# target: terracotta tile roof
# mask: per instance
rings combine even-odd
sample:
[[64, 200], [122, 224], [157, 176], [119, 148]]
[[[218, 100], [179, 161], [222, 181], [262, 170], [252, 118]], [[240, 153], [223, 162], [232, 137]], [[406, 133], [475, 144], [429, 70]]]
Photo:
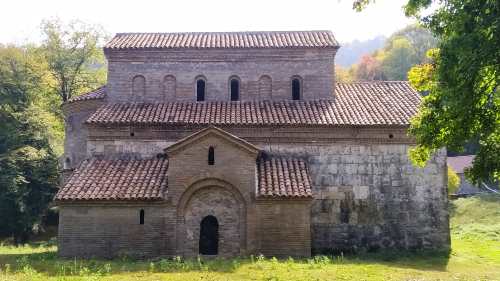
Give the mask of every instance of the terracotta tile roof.
[[104, 99], [106, 96], [106, 86], [102, 86], [90, 92], [89, 92], [72, 98], [68, 100], [67, 99], [67, 103], [72, 103], [72, 102], [88, 100]]
[[203, 33], [199, 32], [185, 33], [119, 33], [109, 42], [104, 47], [105, 50], [137, 49], [159, 49], [182, 48], [322, 48], [331, 47], [338, 48], [339, 46], [331, 31], [264, 31], [262, 32], [209, 32]]
[[273, 156], [261, 158], [258, 164], [258, 196], [266, 198], [282, 198], [286, 197], [303, 198], [313, 197], [311, 188], [312, 182], [307, 165], [303, 160], [297, 159]]
[[93, 159], [83, 161], [81, 165], [76, 169], [66, 183], [58, 192], [55, 197], [55, 201], [145, 201], [160, 200], [164, 198], [167, 188], [167, 176], [168, 160], [164, 158], [157, 158], [145, 160], [123, 159], [103, 159], [91, 158]]
[[296, 101], [289, 100], [279, 101], [244, 101], [240, 102], [220, 101], [196, 102], [144, 103], [118, 103], [104, 105], [88, 118], [87, 123], [108, 125], [112, 124], [127, 125], [131, 124], [182, 125], [192, 124], [197, 125], [285, 125], [332, 126], [357, 125], [361, 126], [374, 125], [396, 125], [405, 126], [409, 124], [409, 120], [417, 111], [421, 96], [405, 82], [371, 82], [367, 83], [337, 84], [335, 98], [330, 100]]

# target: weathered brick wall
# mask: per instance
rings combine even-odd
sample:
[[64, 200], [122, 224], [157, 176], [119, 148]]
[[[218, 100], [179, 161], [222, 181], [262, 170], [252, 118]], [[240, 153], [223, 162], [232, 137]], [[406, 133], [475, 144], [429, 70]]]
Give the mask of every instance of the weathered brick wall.
[[[203, 77], [206, 81], [206, 100], [229, 100], [229, 78], [236, 75], [241, 80], [240, 91], [240, 100], [273, 99], [277, 100], [292, 99], [291, 90], [291, 76], [301, 76], [303, 83], [303, 99], [332, 98], [334, 89], [334, 62], [335, 50], [329, 49], [265, 49], [249, 50], [233, 49], [211, 50], [183, 50], [182, 52], [174, 50], [156, 51], [125, 51], [108, 54], [108, 97], [111, 102], [120, 101], [137, 101], [160, 102], [171, 100], [196, 100], [195, 81], [196, 77]], [[132, 79], [137, 75], [141, 75], [146, 79], [145, 94], [133, 97]], [[269, 94], [269, 85], [272, 90]]]
[[258, 242], [258, 248], [257, 252], [267, 256], [286, 257], [290, 256], [295, 257], [306, 257], [311, 255], [310, 207], [311, 200], [300, 201], [294, 200], [262, 200], [257, 202], [258, 232], [257, 230]]
[[[168, 154], [169, 162], [169, 189], [168, 193], [169, 199], [176, 207], [178, 220], [177, 236], [178, 254], [190, 256], [198, 254], [197, 238], [199, 234], [199, 226], [204, 216], [212, 214], [222, 223], [220, 232], [229, 239], [220, 241], [222, 256], [228, 256], [236, 253], [245, 254], [255, 248], [255, 209], [252, 202], [255, 195], [256, 179], [256, 167], [255, 163], [256, 155], [248, 152], [237, 145], [217, 136], [207, 135], [183, 148]], [[210, 146], [215, 147], [215, 165], [208, 165], [208, 150]], [[220, 198], [208, 196], [205, 192], [208, 188], [212, 188], [219, 194]], [[238, 246], [232, 249], [225, 248], [225, 243]], [[198, 198], [205, 198], [213, 204], [208, 205]], [[237, 203], [240, 209], [231, 206]], [[236, 241], [239, 236], [239, 242]]]
[[[91, 204], [87, 205], [75, 204], [64, 204], [60, 206], [59, 233], [58, 237], [59, 249], [59, 254], [64, 257], [103, 257], [110, 258], [124, 255], [138, 257], [151, 257], [163, 255], [173, 255], [175, 244], [174, 237], [175, 209], [166, 205], [144, 204], [107, 204]], [[145, 221], [142, 226], [139, 222], [139, 213], [142, 208], [145, 212]]]
[[[444, 151], [439, 151], [425, 168], [415, 168], [408, 159], [408, 150], [413, 142], [406, 134], [404, 129], [387, 128], [371, 129], [337, 128], [328, 131], [302, 128], [252, 129], [233, 128], [228, 130], [252, 142], [262, 149], [273, 153], [294, 155], [305, 158], [309, 163], [314, 185], [314, 199], [311, 209], [311, 217], [312, 247], [315, 252], [355, 250], [359, 249], [374, 250], [378, 248], [436, 248], [449, 246], [449, 236], [446, 189], [446, 156]], [[150, 130], [141, 131], [135, 135], [136, 141], [127, 136], [128, 132], [116, 140], [106, 140], [104, 132], [91, 131], [92, 145], [104, 149], [104, 143], [118, 145], [120, 151], [126, 152], [128, 147], [146, 157], [161, 152], [161, 148], [197, 130], [196, 129], [180, 128], [172, 131]], [[204, 168], [196, 166], [190, 157], [179, 161], [178, 172], [195, 165], [191, 173], [196, 173], [198, 169], [206, 174]], [[239, 170], [224, 165], [231, 177], [239, 176]], [[239, 163], [240, 160], [228, 160], [223, 163]], [[199, 153], [206, 158], [205, 151]], [[149, 143], [154, 143], [155, 151]]]
[[87, 149], [88, 131], [87, 127], [83, 124], [88, 117], [97, 110], [100, 106], [104, 104], [104, 101], [100, 100], [90, 100], [86, 101], [80, 101], [64, 105], [63, 110], [65, 117], [65, 131], [64, 154], [64, 169], [72, 169], [78, 166], [79, 163], [87, 157]]
[[442, 149], [432, 158], [425, 168], [414, 167], [408, 158], [409, 144], [348, 144], [344, 143], [318, 146], [306, 145], [274, 144], [263, 147], [276, 153], [293, 154], [308, 160], [314, 185], [314, 199], [311, 210], [312, 248], [314, 253], [360, 250], [376, 250], [382, 248], [399, 248], [404, 249], [437, 248], [449, 247], [449, 226], [447, 206], [446, 171], [446, 152]]

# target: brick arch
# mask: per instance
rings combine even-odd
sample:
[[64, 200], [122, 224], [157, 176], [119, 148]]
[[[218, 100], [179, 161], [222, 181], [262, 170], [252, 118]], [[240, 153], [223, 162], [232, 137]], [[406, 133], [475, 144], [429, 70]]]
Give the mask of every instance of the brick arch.
[[220, 241], [224, 241], [219, 246], [219, 255], [223, 257], [237, 256], [245, 253], [246, 247], [246, 203], [241, 193], [232, 185], [224, 180], [212, 178], [199, 180], [188, 187], [179, 199], [177, 207], [177, 240], [178, 254], [188, 257], [194, 257], [198, 255], [199, 227], [202, 219], [208, 215], [215, 216], [220, 223]]
[[163, 100], [166, 101], [173, 101], [176, 97], [176, 77], [173, 75], [166, 75], [163, 79], [162, 87], [163, 93]]
[[135, 101], [143, 101], [141, 100], [145, 97], [146, 91], [146, 80], [144, 76], [142, 75], [135, 75], [132, 79], [132, 100]]

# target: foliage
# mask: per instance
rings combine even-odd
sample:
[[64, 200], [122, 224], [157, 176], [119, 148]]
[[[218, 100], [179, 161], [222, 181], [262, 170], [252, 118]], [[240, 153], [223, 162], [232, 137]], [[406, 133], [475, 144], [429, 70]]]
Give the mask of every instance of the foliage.
[[335, 66], [335, 76], [336, 82], [345, 83], [349, 83], [354, 81], [355, 77], [354, 78], [355, 72], [354, 74], [354, 69], [352, 68], [347, 69], [340, 66]]
[[104, 56], [99, 45], [104, 36], [100, 28], [83, 24], [76, 21], [66, 25], [57, 20], [41, 22], [44, 39], [42, 46], [27, 45], [23, 46], [0, 46], [0, 236], [13, 236], [15, 243], [25, 243], [30, 234], [41, 229], [41, 219], [46, 212], [58, 185], [58, 164], [57, 157], [63, 153], [64, 130], [60, 104], [73, 96], [104, 84], [106, 72], [104, 65]]
[[355, 40], [351, 42], [345, 43], [341, 43], [341, 48], [337, 52], [335, 56], [335, 65], [347, 68], [358, 62], [364, 54], [371, 53], [383, 47], [387, 39], [389, 39], [384, 36], [380, 35], [376, 37], [371, 39], [361, 41], [359, 40]]
[[395, 33], [387, 40], [384, 47], [370, 54], [364, 55], [357, 64], [348, 71], [354, 73], [354, 79], [361, 81], [388, 80], [398, 81], [407, 80], [407, 74], [412, 66], [425, 62], [426, 58], [425, 54], [428, 49], [436, 46], [437, 41], [428, 30], [418, 25], [410, 25]]
[[[474, 183], [500, 179], [500, 95], [499, 91], [500, 75], [500, 2], [493, 0], [446, 0], [430, 15], [420, 19], [440, 40], [439, 50], [433, 50], [429, 55], [431, 61], [416, 67], [410, 73], [410, 81], [416, 89], [429, 93], [424, 99], [420, 111], [412, 123], [410, 131], [416, 138], [418, 146], [411, 153], [413, 161], [422, 166], [434, 151], [445, 146], [454, 151], [460, 151], [471, 141], [478, 140], [479, 148], [471, 169], [465, 172]], [[410, 0], [406, 6], [407, 15], [416, 15], [432, 3], [427, 0]]]
[[65, 26], [59, 19], [49, 21], [43, 21], [41, 27], [45, 38], [41, 50], [48, 64], [48, 68], [53, 80], [52, 86], [54, 90], [60, 97], [63, 102], [80, 93], [89, 91], [104, 84], [106, 79], [106, 72], [104, 67], [102, 67], [105, 63], [104, 56], [99, 45], [105, 37], [105, 34], [100, 27], [85, 24], [79, 21], [74, 21]]
[[128, 259], [102, 260], [62, 259], [57, 257], [55, 245], [35, 244], [18, 247], [0, 244], [0, 280], [223, 280], [495, 280], [500, 278], [500, 253], [498, 249], [500, 245], [500, 196], [485, 196], [459, 199], [450, 203], [452, 252], [449, 256], [440, 252], [391, 252], [369, 253], [352, 256], [317, 256], [305, 259], [278, 259], [261, 255], [244, 258], [226, 259], [185, 259], [179, 258], [135, 261]]
[[458, 189], [458, 188], [460, 185], [460, 178], [454, 170], [449, 166], [448, 167], [447, 176], [448, 194], [455, 194]]
[[32, 48], [6, 47], [0, 46], [0, 53], [0, 203], [0, 235], [13, 236], [15, 242], [25, 242], [32, 231], [39, 223], [42, 216], [53, 196], [57, 180], [57, 160], [50, 145], [48, 133], [52, 131], [39, 115], [42, 110], [36, 101], [40, 97], [42, 80], [39, 61]]

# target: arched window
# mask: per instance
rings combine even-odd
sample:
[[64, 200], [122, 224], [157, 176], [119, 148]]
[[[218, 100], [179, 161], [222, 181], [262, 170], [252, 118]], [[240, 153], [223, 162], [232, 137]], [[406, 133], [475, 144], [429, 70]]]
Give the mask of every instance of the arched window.
[[145, 220], [145, 212], [142, 208], [140, 211], [140, 217], [139, 219], [140, 225], [143, 225]]
[[208, 154], [208, 165], [214, 165], [215, 161], [214, 147], [210, 146], [212, 147], [209, 147]]
[[171, 100], [175, 99], [176, 93], [176, 80], [175, 76], [171, 75], [168, 75], [164, 77], [163, 84], [163, 95], [165, 100]]
[[230, 100], [233, 101], [238, 101], [240, 98], [240, 82], [238, 78], [236, 77], [234, 77], [230, 79]]
[[210, 215], [203, 218], [200, 224], [199, 248], [199, 253], [202, 255], [218, 255], [218, 249], [219, 235], [218, 231], [219, 225], [216, 217]]
[[291, 85], [292, 91], [292, 99], [295, 100], [300, 100], [301, 98], [302, 85], [301, 84], [301, 79], [297, 77], [293, 78], [292, 81]]
[[145, 86], [146, 82], [145, 77], [141, 75], [136, 75], [138, 76], [133, 77], [132, 84], [132, 93], [134, 97], [144, 97], [145, 93]]
[[264, 75], [259, 78], [259, 85], [258, 83], [259, 89], [258, 87], [259, 97], [261, 99], [271, 99], [272, 95], [272, 80], [270, 76]]
[[202, 78], [198, 78], [196, 81], [196, 95], [197, 101], [205, 101], [206, 91], [206, 83], [204, 79]]

